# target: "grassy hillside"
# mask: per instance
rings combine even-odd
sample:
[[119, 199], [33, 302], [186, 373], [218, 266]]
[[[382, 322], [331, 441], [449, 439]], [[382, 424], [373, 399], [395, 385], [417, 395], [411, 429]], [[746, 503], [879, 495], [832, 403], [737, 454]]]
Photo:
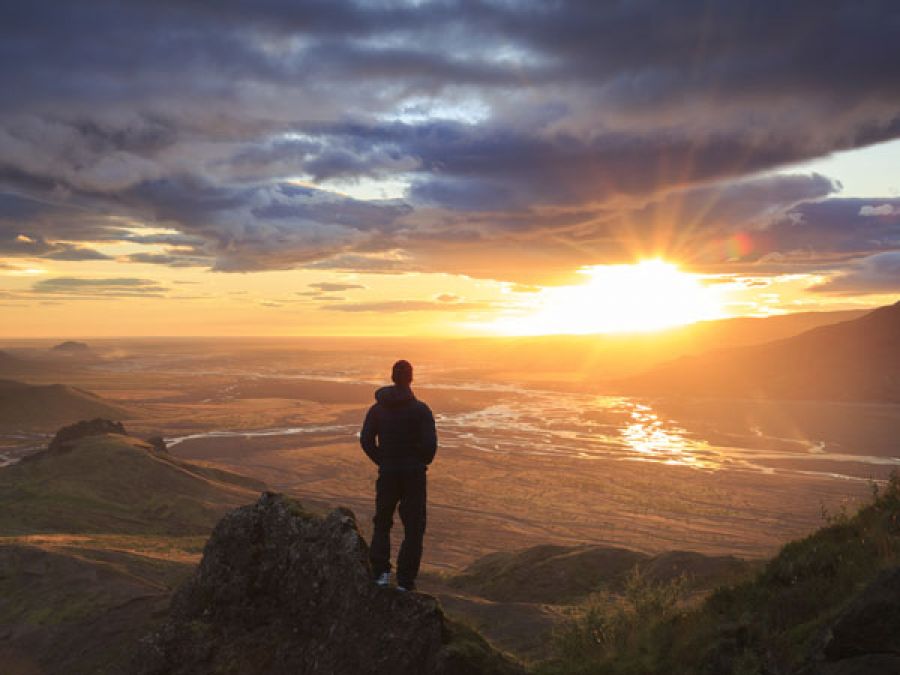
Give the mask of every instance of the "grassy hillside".
[[[756, 674], [801, 672], [819, 655], [832, 623], [882, 571], [894, 568], [900, 561], [900, 480], [895, 476], [870, 504], [851, 518], [843, 514], [829, 517], [830, 524], [809, 537], [786, 545], [758, 574], [737, 585], [721, 587], [696, 608], [685, 607], [678, 583], [658, 583], [635, 577], [620, 596], [597, 596], [583, 606], [580, 617], [557, 635], [557, 658], [541, 666], [541, 673], [607, 673], [611, 674], [664, 673], [698, 674], [727, 673]], [[900, 614], [900, 605], [890, 610]]]
[[253, 480], [224, 471], [196, 466], [153, 451], [149, 444], [131, 437], [108, 434], [81, 439], [71, 451], [63, 453], [41, 453], [0, 471], [0, 536], [46, 533], [110, 533], [183, 535], [206, 534], [227, 510], [255, 499], [263, 485]]
[[125, 409], [111, 404], [99, 397], [85, 390], [60, 384], [44, 385], [33, 385], [11, 380], [0, 379], [0, 429], [21, 430], [55, 430], [61, 426], [85, 419], [100, 417], [116, 419], [128, 418], [129, 413]]

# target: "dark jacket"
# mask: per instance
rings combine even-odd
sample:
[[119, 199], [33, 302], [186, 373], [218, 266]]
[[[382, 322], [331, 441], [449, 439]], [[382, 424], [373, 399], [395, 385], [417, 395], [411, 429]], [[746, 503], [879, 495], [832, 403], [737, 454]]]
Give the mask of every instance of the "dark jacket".
[[428, 405], [416, 399], [410, 387], [389, 386], [378, 389], [375, 394], [376, 402], [368, 411], [360, 436], [360, 443], [367, 456], [384, 471], [419, 468], [424, 469], [434, 458], [437, 448], [437, 440], [434, 417]]

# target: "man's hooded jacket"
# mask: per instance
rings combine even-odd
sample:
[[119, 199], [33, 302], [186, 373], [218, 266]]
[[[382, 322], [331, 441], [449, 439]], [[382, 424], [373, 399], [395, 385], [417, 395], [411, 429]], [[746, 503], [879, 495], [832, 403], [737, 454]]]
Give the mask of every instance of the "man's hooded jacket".
[[367, 456], [383, 471], [424, 468], [434, 459], [437, 447], [437, 440], [434, 417], [428, 406], [415, 398], [411, 388], [394, 385], [381, 388], [375, 392], [376, 403], [368, 410], [360, 436], [360, 443]]

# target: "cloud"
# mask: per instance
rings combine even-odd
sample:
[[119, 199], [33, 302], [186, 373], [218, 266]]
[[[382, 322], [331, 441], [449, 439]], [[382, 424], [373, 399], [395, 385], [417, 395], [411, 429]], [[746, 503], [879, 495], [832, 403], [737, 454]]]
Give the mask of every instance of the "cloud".
[[[817, 254], [820, 248], [849, 248], [829, 223], [810, 222], [792, 232], [790, 222], [833, 208], [817, 205], [835, 189], [825, 177], [750, 178], [779, 167], [900, 136], [900, 86], [895, 71], [900, 45], [894, 38], [896, 6], [888, 0], [859, 4], [736, 0], [730, 3], [646, 1], [623, 3], [568, 1], [390, 3], [223, 0], [213, 4], [164, 1], [58, 3], [39, 1], [0, 7], [0, 87], [16, 94], [0, 99], [0, 251], [2, 255], [98, 260], [97, 241], [170, 246], [178, 250], [137, 252], [122, 261], [178, 267], [204, 265], [223, 273], [296, 268], [390, 272], [426, 269], [533, 282], [585, 264], [620, 260], [662, 241], [669, 250], [707, 265], [726, 260], [721, 242], [740, 228], [767, 233], [751, 256]], [[882, 221], [852, 247], [857, 258], [887, 247], [895, 211], [868, 199], [851, 217]], [[373, 199], [367, 185], [387, 184], [401, 199]], [[791, 241], [805, 228], [811, 237], [802, 247]]]
[[153, 280], [136, 278], [91, 278], [57, 277], [38, 281], [32, 287], [33, 292], [41, 294], [56, 294], [87, 297], [163, 297], [168, 289]]
[[356, 283], [332, 282], [319, 282], [308, 284], [308, 286], [323, 292], [337, 292], [354, 289], [365, 289], [364, 285]]
[[55, 260], [68, 261], [103, 260], [111, 260], [111, 257], [96, 250], [85, 247], [65, 245], [57, 245], [51, 252], [43, 254], [41, 257]]
[[496, 307], [495, 303], [481, 302], [457, 302], [435, 301], [382, 301], [384, 302], [348, 303], [332, 305], [322, 305], [321, 309], [347, 312], [398, 313], [440, 311], [472, 311], [489, 310]]
[[900, 294], [900, 250], [876, 254], [864, 258], [851, 266], [849, 270], [838, 274], [824, 283], [811, 289], [823, 293], [843, 295], [880, 294]]
[[878, 206], [865, 205], [860, 208], [859, 215], [864, 216], [888, 216], [895, 215], [897, 212], [893, 204], [882, 204]]

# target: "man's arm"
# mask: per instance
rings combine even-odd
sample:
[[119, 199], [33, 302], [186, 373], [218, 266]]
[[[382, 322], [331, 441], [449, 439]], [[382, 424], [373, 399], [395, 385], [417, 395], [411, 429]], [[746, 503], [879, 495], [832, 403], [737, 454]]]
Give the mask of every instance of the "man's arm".
[[377, 439], [378, 429], [378, 417], [376, 409], [377, 404], [371, 407], [367, 413], [360, 435], [360, 444], [363, 450], [370, 460], [377, 465], [379, 464]]
[[422, 454], [422, 461], [426, 464], [431, 464], [435, 456], [437, 448], [437, 438], [435, 422], [432, 412], [429, 407], [422, 402], [422, 416], [420, 424], [420, 446]]

